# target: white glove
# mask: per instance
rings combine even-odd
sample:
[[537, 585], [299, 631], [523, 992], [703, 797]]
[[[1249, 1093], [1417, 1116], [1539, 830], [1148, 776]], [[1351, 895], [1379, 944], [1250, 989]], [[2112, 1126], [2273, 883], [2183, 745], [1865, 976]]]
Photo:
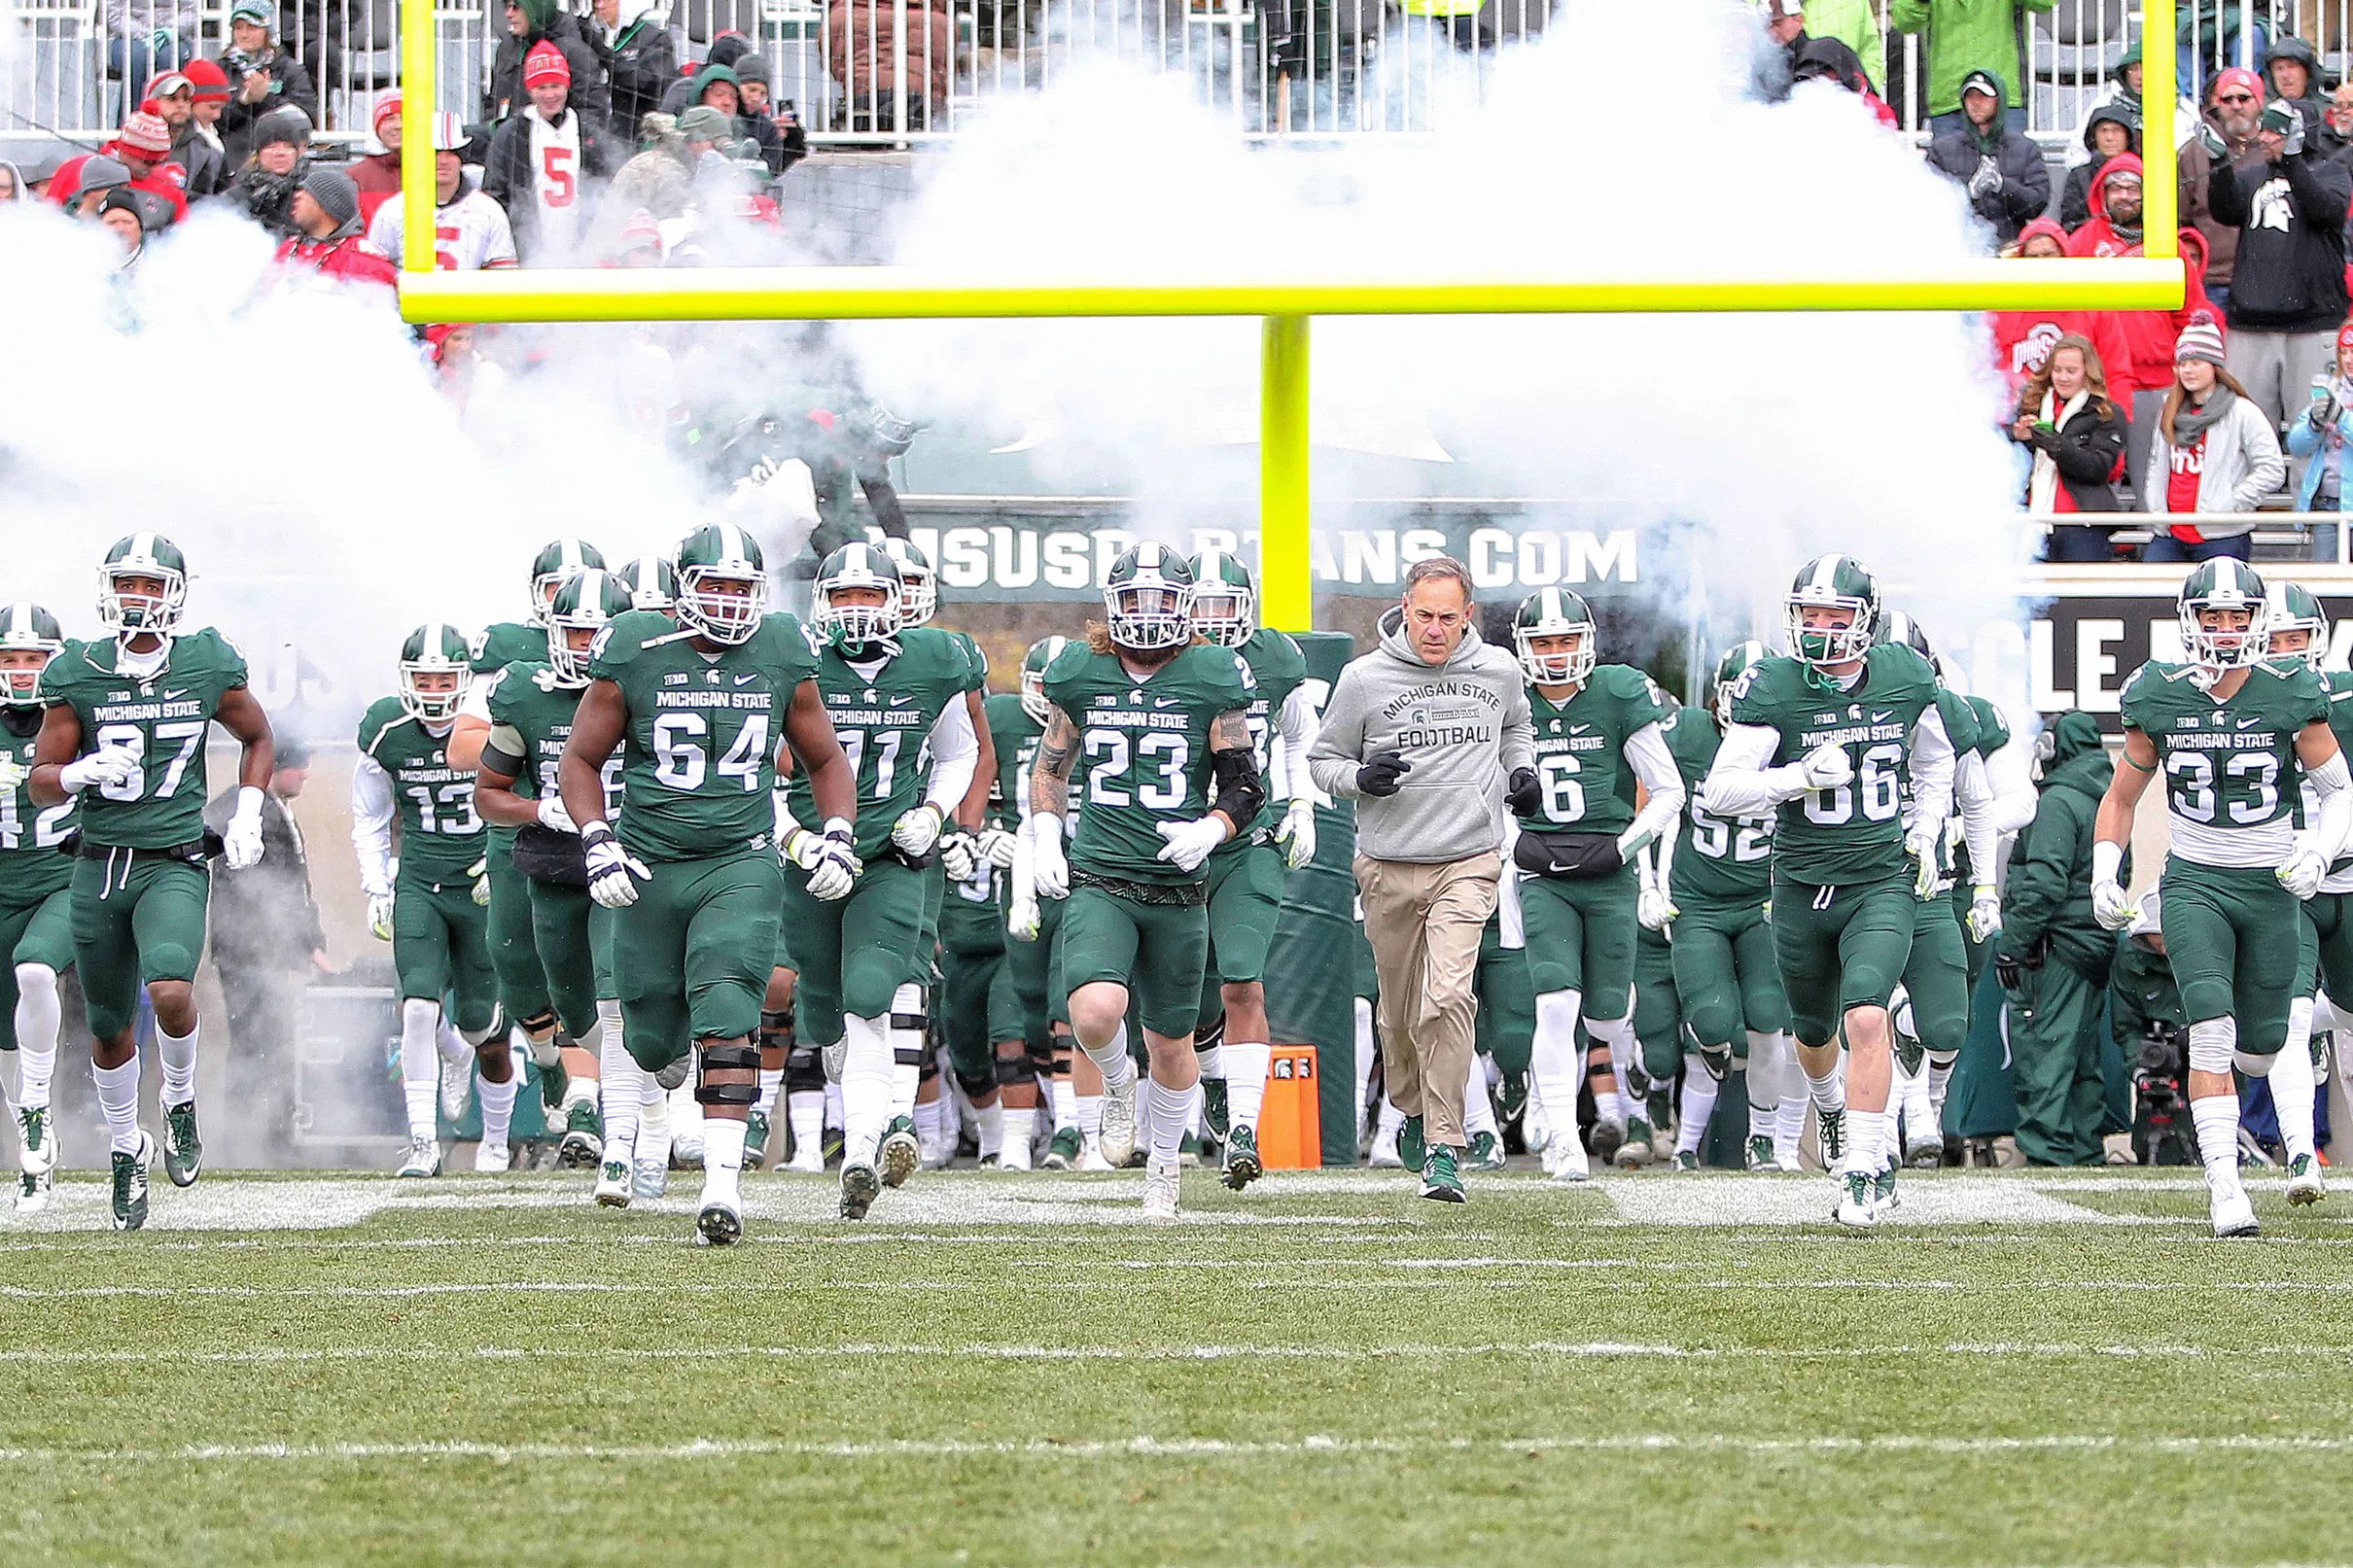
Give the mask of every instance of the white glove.
[[1997, 160], [1990, 155], [1982, 157], [1978, 166], [1967, 185], [1968, 193], [1975, 198], [1998, 192], [2005, 183]]
[[29, 769], [12, 757], [0, 756], [0, 794], [14, 793], [29, 775]]
[[1035, 812], [1026, 825], [1031, 845], [1036, 891], [1039, 898], [1064, 898], [1069, 894], [1069, 869], [1063, 847], [1064, 819], [1059, 814]]
[[1230, 835], [1224, 822], [1212, 815], [1200, 819], [1157, 824], [1156, 830], [1166, 843], [1156, 858], [1172, 863], [1186, 874], [1196, 871]]
[[2281, 886], [2300, 901], [2308, 900], [2316, 894], [2327, 872], [2327, 864], [2306, 837], [2300, 834], [2286, 862], [2275, 871], [2275, 876]]
[[958, 883], [969, 882], [975, 875], [979, 862], [974, 835], [960, 826], [942, 834], [937, 843], [938, 857], [948, 879]]
[[2120, 930], [2130, 924], [2139, 913], [2120, 884], [2112, 880], [2093, 881], [2090, 888], [2091, 902], [2095, 920], [2105, 930]]
[[262, 824], [263, 790], [253, 786], [242, 786], [239, 791], [236, 808], [224, 833], [224, 857], [229, 870], [241, 871], [257, 864], [263, 859], [264, 852]]
[[394, 935], [394, 895], [389, 892], [368, 894], [368, 916], [369, 932], [378, 940], [390, 942]]
[[1010, 902], [1007, 918], [1007, 933], [1018, 941], [1035, 942], [1040, 935], [1042, 921], [1041, 909], [1036, 897], [1028, 893], [1017, 893]]
[[1013, 865], [1018, 840], [1016, 834], [994, 824], [981, 830], [976, 837], [976, 853], [980, 858], [1001, 869], [1008, 869]]
[[1296, 870], [1314, 860], [1317, 844], [1314, 802], [1306, 796], [1291, 799], [1275, 832], [1276, 840], [1283, 846], [1286, 869]]
[[1915, 873], [1915, 897], [1924, 900], [1933, 896], [1941, 876], [1942, 827], [1935, 825], [1925, 825], [1914, 828], [1906, 835], [1905, 850], [1915, 858], [1917, 865]]
[[487, 872], [487, 861], [486, 856], [477, 860], [467, 868], [466, 875], [474, 879], [472, 890], [472, 900], [478, 907], [487, 907], [491, 898], [489, 878]]
[[1973, 888], [1968, 922], [1971, 937], [1982, 944], [2002, 929], [2000, 903], [1995, 889], [1990, 886], [1979, 885]]
[[926, 803], [916, 806], [900, 816], [892, 826], [893, 844], [910, 858], [920, 858], [931, 851], [939, 840], [944, 819], [937, 807]]
[[1650, 882], [1645, 882], [1637, 889], [1637, 921], [1642, 927], [1655, 932], [1665, 931], [1680, 911], [1670, 902], [1665, 889]]
[[559, 795], [549, 795], [537, 801], [535, 814], [540, 826], [558, 833], [576, 835], [580, 831], [570, 817]]
[[103, 787], [119, 787], [140, 777], [142, 766], [139, 752], [126, 748], [106, 746], [60, 767], [59, 784], [69, 792], [79, 792], [94, 784]]
[[637, 882], [650, 880], [650, 872], [644, 862], [626, 852], [609, 825], [601, 822], [589, 824], [581, 833], [590, 895], [598, 906], [613, 910], [635, 904], [639, 895]]
[[821, 901], [836, 901], [847, 896], [855, 884], [860, 866], [853, 850], [853, 827], [848, 820], [836, 818], [827, 820], [823, 833], [809, 849], [808, 892]]
[[1809, 789], [1836, 788], [1850, 782], [1854, 776], [1853, 765], [1844, 747], [1824, 743], [1808, 752], [1799, 762], [1800, 771]]

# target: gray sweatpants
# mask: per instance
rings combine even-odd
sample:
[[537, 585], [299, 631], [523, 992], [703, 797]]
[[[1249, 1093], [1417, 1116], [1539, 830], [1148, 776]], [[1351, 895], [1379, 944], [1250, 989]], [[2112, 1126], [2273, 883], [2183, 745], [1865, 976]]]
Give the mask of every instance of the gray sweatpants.
[[2228, 367], [2277, 429], [2305, 412], [2314, 377], [2332, 367], [2335, 338], [2335, 331], [2303, 333], [2269, 332], [2238, 329], [2230, 331], [2227, 342]]

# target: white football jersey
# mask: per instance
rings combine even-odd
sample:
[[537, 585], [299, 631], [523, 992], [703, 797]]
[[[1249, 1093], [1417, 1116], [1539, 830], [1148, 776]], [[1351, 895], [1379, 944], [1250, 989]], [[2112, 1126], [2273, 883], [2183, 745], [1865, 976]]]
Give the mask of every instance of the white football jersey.
[[[436, 212], [436, 265], [439, 270], [472, 270], [517, 265], [517, 258], [509, 218], [499, 203], [477, 190], [471, 190]], [[369, 239], [399, 264], [403, 259], [403, 203], [397, 199], [388, 200], [378, 209], [369, 230]]]

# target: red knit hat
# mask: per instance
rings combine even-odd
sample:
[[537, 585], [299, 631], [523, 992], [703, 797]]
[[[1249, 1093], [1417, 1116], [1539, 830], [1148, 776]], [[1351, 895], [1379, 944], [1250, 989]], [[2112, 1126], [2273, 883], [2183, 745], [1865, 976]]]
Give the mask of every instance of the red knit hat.
[[171, 151], [171, 135], [169, 127], [158, 115], [141, 111], [135, 111], [125, 118], [122, 128], [112, 145], [118, 157], [127, 156], [150, 163], [162, 161]]
[[2263, 81], [2255, 72], [2243, 67], [2229, 67], [2216, 74], [2213, 86], [2214, 95], [2218, 98], [2226, 87], [2235, 86], [2248, 89], [2259, 106], [2264, 102], [2265, 94]]
[[2336, 348], [2340, 354], [2349, 348], [2353, 348], [2353, 321], [2349, 321], [2340, 328], [2336, 340]]
[[560, 48], [551, 41], [544, 40], [527, 52], [523, 66], [523, 79], [526, 88], [546, 85], [560, 84], [570, 86], [571, 71], [567, 60]]
[[225, 100], [231, 95], [226, 74], [218, 63], [211, 60], [199, 58], [190, 62], [181, 73], [193, 86], [196, 100]]
[[398, 116], [402, 114], [404, 101], [402, 89], [395, 87], [380, 94], [371, 108], [369, 120], [370, 132], [374, 133], [388, 116]]

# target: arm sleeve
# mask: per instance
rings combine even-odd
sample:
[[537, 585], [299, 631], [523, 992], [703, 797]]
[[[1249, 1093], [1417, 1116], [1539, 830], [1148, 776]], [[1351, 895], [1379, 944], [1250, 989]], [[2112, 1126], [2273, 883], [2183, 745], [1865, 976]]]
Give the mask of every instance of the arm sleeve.
[[1310, 749], [1307, 764], [1313, 784], [1334, 798], [1350, 799], [1356, 797], [1355, 779], [1361, 761], [1360, 750], [1363, 741], [1363, 713], [1359, 681], [1352, 666], [1345, 670], [1336, 682], [1317, 734]]
[[2206, 187], [2208, 212], [2216, 223], [2225, 227], [2236, 228], [2244, 226], [2251, 214], [2248, 193], [2234, 165], [2226, 157], [2211, 162]]
[[1688, 793], [1658, 723], [1654, 721], [1629, 736], [1624, 753], [1647, 792], [1646, 800], [1619, 841], [1621, 853], [1638, 849], [1669, 834], [1683, 808]]
[[1280, 711], [1276, 769], [1280, 799], [1305, 797], [1318, 807], [1329, 803], [1329, 795], [1317, 786], [1306, 760], [1315, 749], [1322, 722], [1305, 684], [1293, 690]]
[[2019, 747], [2003, 747], [1984, 760], [1986, 778], [1993, 794], [1993, 826], [1998, 834], [2017, 834], [2033, 820], [2037, 811], [2038, 795], [2029, 776]]
[[1794, 765], [1778, 768], [1766, 767], [1779, 745], [1779, 733], [1769, 727], [1735, 723], [1727, 730], [1710, 770], [1698, 794], [1704, 810], [1719, 816], [1752, 816], [1764, 814], [1804, 792], [1803, 776]]
[[1994, 821], [1995, 799], [1983, 758], [1973, 751], [1958, 758], [1954, 775], [1954, 788], [1962, 824], [1963, 840], [1969, 853], [1973, 879], [1977, 885], [1992, 885], [2000, 835]]
[[392, 891], [391, 834], [394, 812], [393, 784], [389, 774], [371, 757], [362, 753], [357, 760], [352, 779], [352, 840], [359, 863], [363, 889], [370, 896], [380, 896]]
[[2341, 751], [2320, 769], [2306, 771], [2306, 777], [2314, 786], [2318, 799], [2318, 809], [2310, 830], [2311, 840], [2326, 863], [2332, 863], [2342, 854], [2349, 832], [2353, 832], [2353, 790], [2348, 789], [2349, 774], [2344, 756]]
[[978, 740], [971, 723], [968, 705], [961, 694], [946, 705], [931, 732], [929, 744], [932, 753], [932, 764], [924, 801], [952, 818], [971, 786], [980, 751]]
[[2308, 227], [2333, 233], [2344, 226], [2353, 188], [2344, 169], [2333, 159], [2307, 152], [2281, 159], [2281, 170], [2294, 195], [2300, 221]]
[[1956, 758], [1938, 708], [1932, 701], [1924, 708], [1911, 734], [1909, 766], [1914, 788], [1914, 809], [1910, 823], [1942, 824], [1952, 813]]

